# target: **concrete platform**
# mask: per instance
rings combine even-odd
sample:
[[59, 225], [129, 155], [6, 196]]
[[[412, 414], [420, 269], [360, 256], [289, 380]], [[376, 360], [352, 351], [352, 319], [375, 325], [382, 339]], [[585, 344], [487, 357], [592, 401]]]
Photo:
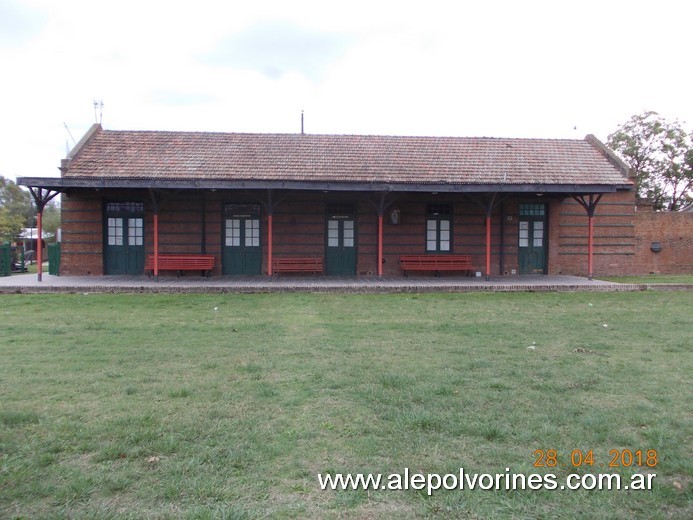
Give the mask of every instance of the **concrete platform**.
[[342, 277], [285, 275], [270, 279], [266, 276], [216, 276], [209, 278], [188, 274], [181, 277], [169, 276], [160, 276], [159, 281], [143, 276], [54, 276], [43, 273], [43, 281], [39, 282], [36, 274], [17, 274], [0, 278], [0, 293], [66, 293], [77, 292], [100, 293], [259, 293], [282, 292], [334, 292], [357, 293], [484, 292], [595, 291], [634, 291], [649, 288], [636, 284], [621, 284], [572, 276], [554, 276], [532, 275], [505, 277], [493, 277], [488, 281], [483, 278], [443, 276], [439, 278], [435, 277]]

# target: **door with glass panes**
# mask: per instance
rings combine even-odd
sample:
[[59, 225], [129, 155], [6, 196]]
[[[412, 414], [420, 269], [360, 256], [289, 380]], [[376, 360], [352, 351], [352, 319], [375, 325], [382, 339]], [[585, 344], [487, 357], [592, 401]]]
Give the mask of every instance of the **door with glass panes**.
[[352, 276], [356, 274], [357, 257], [356, 252], [356, 230], [355, 209], [353, 205], [340, 205], [328, 206], [327, 218], [325, 271], [327, 275]]
[[427, 208], [426, 233], [426, 253], [452, 253], [452, 209], [450, 205], [446, 204], [429, 204]]
[[256, 205], [226, 204], [224, 208], [224, 239], [222, 260], [223, 266], [223, 275], [260, 275], [262, 268], [262, 258], [260, 234], [260, 207]]
[[135, 274], [142, 274], [144, 269], [144, 204], [140, 202], [108, 202], [106, 208], [104, 262], [104, 273], [108, 275]]
[[542, 274], [546, 272], [546, 233], [547, 229], [546, 222], [546, 204], [520, 204], [519, 216], [518, 254], [519, 270], [520, 274]]

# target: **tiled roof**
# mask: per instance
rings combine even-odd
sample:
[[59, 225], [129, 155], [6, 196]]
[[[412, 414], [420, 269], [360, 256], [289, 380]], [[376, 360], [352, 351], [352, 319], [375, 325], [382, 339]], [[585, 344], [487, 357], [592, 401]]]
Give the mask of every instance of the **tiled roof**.
[[96, 127], [92, 135], [77, 146], [62, 177], [88, 179], [297, 181], [412, 184], [571, 184], [628, 185], [624, 172], [592, 137], [582, 140], [493, 138], [423, 137], [287, 134], [259, 134], [147, 131], [109, 131]]

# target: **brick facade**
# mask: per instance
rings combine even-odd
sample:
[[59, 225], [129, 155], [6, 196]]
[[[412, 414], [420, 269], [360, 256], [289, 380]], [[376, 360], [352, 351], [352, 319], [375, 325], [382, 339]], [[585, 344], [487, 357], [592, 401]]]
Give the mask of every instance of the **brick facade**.
[[[594, 219], [594, 274], [599, 275], [622, 275], [631, 273], [635, 250], [635, 200], [633, 192], [622, 192], [605, 195], [597, 206]], [[553, 228], [558, 233], [557, 240], [553, 240], [555, 254], [558, 258], [553, 257], [552, 267], [549, 274], [562, 274], [587, 275], [588, 221], [585, 209], [570, 197], [553, 209], [559, 221], [558, 226]]]
[[[693, 274], [693, 212], [659, 212], [643, 211], [640, 206], [635, 216], [635, 256], [632, 270], [633, 274]], [[659, 242], [662, 251], [656, 252], [652, 251], [654, 242]]]
[[[693, 272], [692, 259], [691, 213], [663, 214], [636, 211], [633, 191], [605, 194], [597, 208], [594, 223], [594, 272], [596, 276], [657, 272]], [[295, 191], [275, 194], [274, 227], [273, 256], [323, 256], [325, 252], [326, 228], [326, 208], [333, 203], [352, 203], [356, 210], [357, 275], [377, 275], [377, 196], [367, 193], [331, 193]], [[569, 196], [531, 195], [512, 195], [494, 207], [492, 220], [491, 275], [519, 273], [518, 248], [519, 205], [526, 202], [547, 204], [547, 274], [587, 275], [587, 243], [588, 221], [585, 209]], [[427, 204], [448, 204], [452, 210], [452, 253], [471, 255], [476, 270], [485, 274], [485, 211], [469, 195], [403, 193], [390, 196], [383, 221], [383, 274], [391, 276], [400, 276], [399, 255], [425, 253]], [[161, 253], [208, 253], [218, 257], [213, 274], [221, 275], [224, 227], [223, 206], [234, 203], [259, 204], [261, 211], [261, 232], [262, 272], [267, 273], [268, 236], [265, 192], [241, 191], [199, 191], [182, 192], [164, 199], [159, 211], [159, 249]], [[144, 253], [153, 253], [153, 204], [146, 190], [114, 190], [106, 195], [100, 190], [76, 190], [62, 197], [62, 218], [63, 239], [61, 272], [71, 275], [104, 275], [105, 202], [119, 200], [144, 202]], [[662, 253], [653, 253], [650, 249], [652, 241], [662, 242]], [[390, 215], [393, 209], [399, 210], [399, 223], [391, 222]]]
[[[591, 257], [595, 276], [657, 270], [687, 269], [688, 226], [682, 225], [677, 244], [667, 242], [664, 252], [653, 258], [647, 244], [678, 229], [678, 224], [649, 224], [636, 213], [632, 173], [617, 156], [591, 134], [582, 139], [540, 139], [273, 134], [105, 130], [96, 123], [61, 163], [61, 178], [19, 178], [19, 184], [63, 193], [63, 273], [72, 274], [135, 273], [142, 270], [144, 256], [153, 253], [155, 212], [159, 223], [158, 243], [160, 253], [207, 253], [217, 258], [214, 274], [268, 272], [268, 217], [271, 212], [274, 230], [273, 255], [322, 256], [331, 273], [400, 275], [399, 255], [434, 252], [470, 255], [477, 271], [490, 275], [544, 272], [548, 274], [586, 274]], [[350, 216], [327, 217], [328, 208], [334, 203], [349, 204]], [[586, 215], [584, 197], [602, 197], [593, 220]], [[378, 213], [385, 203], [383, 243], [378, 240]], [[333, 243], [337, 232], [341, 240], [355, 231], [355, 246]], [[594, 223], [592, 255], [588, 255], [589, 221]], [[489, 252], [487, 259], [487, 210], [491, 204]], [[390, 219], [393, 208], [402, 216], [398, 223]], [[232, 212], [250, 210], [253, 216]], [[381, 245], [383, 264], [378, 266]]]
[[[217, 258], [214, 273], [267, 273], [269, 213], [273, 220], [273, 255], [323, 257], [329, 273], [400, 276], [399, 257], [404, 254], [450, 253], [470, 255], [477, 271], [485, 275], [508, 275], [524, 273], [587, 274], [588, 258], [592, 258], [595, 276], [665, 269], [670, 261], [687, 270], [684, 225], [677, 245], [667, 242], [665, 252], [653, 259], [646, 245], [655, 238], [637, 239], [639, 232], [665, 237], [664, 229], [638, 219], [629, 168], [591, 134], [582, 139], [542, 139], [271, 134], [105, 130], [96, 123], [61, 163], [61, 178], [20, 178], [19, 184], [63, 193], [63, 273], [89, 275], [142, 272], [146, 255], [153, 253], [155, 212], [160, 253], [210, 253]], [[583, 197], [602, 197], [593, 220], [587, 219]], [[331, 204], [349, 204], [350, 216], [327, 215]], [[588, 255], [589, 221], [594, 223], [594, 254]], [[383, 211], [383, 242], [379, 244], [378, 211]], [[395, 208], [401, 217], [396, 223], [390, 217]], [[336, 244], [336, 235], [350, 243]], [[378, 266], [381, 245], [383, 264]]]
[[103, 275], [103, 221], [102, 198], [97, 192], [92, 191], [69, 195], [63, 195], [61, 205], [61, 225], [62, 233], [60, 274], [71, 275]]

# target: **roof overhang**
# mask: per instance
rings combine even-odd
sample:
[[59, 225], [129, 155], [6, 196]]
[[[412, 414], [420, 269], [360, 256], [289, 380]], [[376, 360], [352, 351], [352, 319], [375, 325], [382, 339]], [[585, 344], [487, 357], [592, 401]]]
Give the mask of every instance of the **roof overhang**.
[[74, 189], [141, 189], [210, 190], [286, 190], [331, 191], [394, 192], [436, 192], [459, 193], [564, 193], [572, 194], [585, 193], [610, 193], [618, 191], [630, 190], [634, 187], [630, 183], [618, 184], [502, 184], [396, 183], [359, 182], [256, 180], [221, 180], [207, 179], [203, 180], [127, 179], [59, 178], [33, 177], [19, 177], [16, 184], [31, 187], [42, 188], [63, 192]]

